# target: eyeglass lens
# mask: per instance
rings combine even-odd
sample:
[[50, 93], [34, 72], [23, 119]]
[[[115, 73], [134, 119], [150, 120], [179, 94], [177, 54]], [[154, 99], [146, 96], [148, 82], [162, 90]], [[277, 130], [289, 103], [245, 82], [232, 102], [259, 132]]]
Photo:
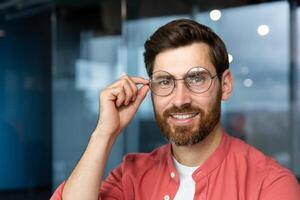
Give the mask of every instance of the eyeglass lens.
[[153, 73], [151, 77], [150, 88], [153, 93], [159, 96], [166, 96], [173, 92], [177, 80], [184, 80], [186, 86], [192, 91], [196, 93], [202, 93], [208, 90], [211, 84], [212, 77], [210, 73], [207, 69], [200, 67], [195, 67], [191, 69], [185, 74], [185, 75], [183, 79], [175, 79], [174, 76], [169, 73], [165, 71], [158, 71]]

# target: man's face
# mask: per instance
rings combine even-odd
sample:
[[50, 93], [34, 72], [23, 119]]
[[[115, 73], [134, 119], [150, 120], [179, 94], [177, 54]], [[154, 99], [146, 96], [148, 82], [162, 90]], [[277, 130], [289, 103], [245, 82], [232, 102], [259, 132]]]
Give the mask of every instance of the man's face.
[[[186, 86], [183, 81], [177, 81], [176, 86], [170, 95], [163, 97], [152, 94], [152, 98], [154, 109], [156, 119], [161, 130], [169, 141], [177, 145], [182, 146], [195, 144], [206, 138], [213, 130], [219, 122], [220, 120], [222, 92], [218, 78], [212, 79], [211, 87], [206, 92], [199, 94], [190, 91]], [[176, 79], [183, 78], [186, 73], [192, 68], [198, 66], [205, 68], [210, 72], [212, 76], [216, 75], [216, 71], [215, 68], [211, 62], [210, 58], [208, 45], [201, 43], [194, 43], [191, 45], [165, 51], [157, 55], [154, 64], [153, 72], [160, 71], [165, 71], [173, 75]]]

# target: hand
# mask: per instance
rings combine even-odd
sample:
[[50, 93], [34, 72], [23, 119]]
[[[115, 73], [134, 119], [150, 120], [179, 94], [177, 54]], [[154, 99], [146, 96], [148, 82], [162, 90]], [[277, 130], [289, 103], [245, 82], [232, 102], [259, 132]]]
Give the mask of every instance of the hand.
[[[131, 77], [124, 75], [114, 83], [109, 86], [101, 92], [100, 99], [100, 114], [98, 124], [96, 129], [101, 134], [112, 136], [116, 136], [127, 126], [134, 116], [141, 103], [149, 90], [148, 81], [143, 78], [139, 77]], [[136, 87], [139, 84], [144, 84], [141, 88]]]

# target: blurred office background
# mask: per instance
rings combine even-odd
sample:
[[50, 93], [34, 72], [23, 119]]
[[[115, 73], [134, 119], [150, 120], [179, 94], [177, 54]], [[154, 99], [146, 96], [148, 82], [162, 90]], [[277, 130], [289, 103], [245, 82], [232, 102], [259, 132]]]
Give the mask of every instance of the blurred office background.
[[[48, 199], [55, 188], [67, 178], [82, 154], [98, 119], [98, 95], [103, 88], [118, 78], [122, 72], [132, 75], [147, 77], [143, 62], [143, 45], [145, 40], [160, 26], [176, 18], [190, 18], [209, 26], [225, 40], [230, 56], [230, 66], [235, 78], [234, 94], [228, 102], [223, 103], [222, 123], [229, 133], [246, 141], [289, 168], [300, 178], [300, 0], [283, 1], [249, 0], [210, 1], [200, 0], [139, 0], [0, 0], [0, 199]], [[161, 135], [154, 119], [149, 95], [143, 103], [134, 119], [115, 144], [107, 165], [106, 174], [119, 163], [127, 152], [147, 152], [166, 142]]]

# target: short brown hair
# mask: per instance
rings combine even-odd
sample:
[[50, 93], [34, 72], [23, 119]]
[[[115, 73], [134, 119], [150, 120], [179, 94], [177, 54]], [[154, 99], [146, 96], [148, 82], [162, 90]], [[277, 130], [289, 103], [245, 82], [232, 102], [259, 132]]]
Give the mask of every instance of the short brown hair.
[[219, 77], [220, 77], [225, 70], [229, 68], [228, 55], [225, 44], [220, 37], [216, 34], [208, 27], [204, 25], [198, 23], [192, 20], [186, 19], [179, 19], [170, 22], [156, 30], [152, 36], [145, 42], [144, 46], [145, 50], [144, 55], [144, 60], [146, 67], [147, 72], [150, 77], [152, 75], [154, 62], [157, 55], [162, 52], [169, 49], [176, 48], [189, 45], [195, 42], [202, 42], [207, 44], [210, 49], [211, 61], [214, 66]]

